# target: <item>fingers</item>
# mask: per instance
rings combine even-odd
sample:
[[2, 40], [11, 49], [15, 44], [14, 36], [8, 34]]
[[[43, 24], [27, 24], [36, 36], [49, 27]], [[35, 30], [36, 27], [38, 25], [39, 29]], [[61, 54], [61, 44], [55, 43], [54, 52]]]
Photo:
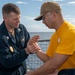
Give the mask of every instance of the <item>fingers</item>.
[[37, 45], [39, 44], [34, 43], [34, 44], [30, 46], [30, 51], [31, 53], [35, 53], [41, 48]]
[[35, 35], [31, 38], [34, 39], [39, 39], [41, 37], [39, 35]]
[[39, 42], [37, 41], [41, 38], [37, 35], [34, 36], [30, 39], [28, 43], [31, 45], [36, 42]]
[[38, 42], [38, 41], [40, 37], [37, 35], [36, 35], [32, 37], [27, 44], [27, 48], [29, 51], [27, 52], [36, 53], [39, 49], [40, 51], [40, 48], [37, 42]]
[[33, 45], [31, 45], [27, 44], [27, 46], [28, 52], [32, 53], [36, 53], [39, 49], [40, 51], [40, 48], [38, 44], [39, 43], [33, 43]]

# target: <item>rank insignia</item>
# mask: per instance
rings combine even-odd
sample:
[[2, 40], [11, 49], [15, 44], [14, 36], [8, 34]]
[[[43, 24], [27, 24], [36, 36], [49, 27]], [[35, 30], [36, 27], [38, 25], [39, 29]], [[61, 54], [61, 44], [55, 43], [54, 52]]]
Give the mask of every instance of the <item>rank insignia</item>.
[[12, 46], [9, 47], [11, 52], [14, 52], [14, 50]]
[[23, 38], [20, 40], [23, 42], [26, 40]]

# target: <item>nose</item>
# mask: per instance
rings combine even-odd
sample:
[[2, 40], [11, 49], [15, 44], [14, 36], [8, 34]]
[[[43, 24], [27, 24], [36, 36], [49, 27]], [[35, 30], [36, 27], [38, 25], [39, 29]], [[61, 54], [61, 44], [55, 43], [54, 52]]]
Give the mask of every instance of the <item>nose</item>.
[[20, 23], [20, 19], [17, 19], [17, 23]]

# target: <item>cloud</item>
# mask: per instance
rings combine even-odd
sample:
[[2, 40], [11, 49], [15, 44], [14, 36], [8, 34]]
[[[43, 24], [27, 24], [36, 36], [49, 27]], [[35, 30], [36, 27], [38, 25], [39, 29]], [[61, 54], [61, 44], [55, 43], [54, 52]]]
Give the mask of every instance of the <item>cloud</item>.
[[2, 23], [3, 19], [0, 19], [0, 25]]
[[56, 1], [65, 1], [63, 0], [53, 0]]
[[70, 4], [75, 5], [75, 1], [72, 1], [70, 2], [67, 3]]
[[34, 17], [28, 16], [24, 16], [20, 19], [24, 20], [31, 21], [35, 20], [34, 19]]
[[66, 18], [68, 21], [75, 25], [75, 18]]
[[23, 16], [21, 19], [21, 23], [23, 23], [29, 32], [53, 32], [55, 30], [51, 29], [50, 29], [47, 27], [40, 21], [39, 22], [34, 20], [34, 17], [28, 16]]
[[34, 1], [41, 1], [42, 2], [44, 0], [31, 0]]
[[27, 4], [27, 2], [19, 1], [15, 3], [19, 4]]
[[29, 32], [54, 32], [54, 29], [50, 29], [44, 25], [40, 23], [41, 24], [34, 23], [36, 24], [26, 26]]
[[65, 19], [75, 25], [75, 17], [71, 17], [71, 15], [67, 15], [66, 14]]
[[31, 0], [34, 1], [42, 1], [40, 2], [45, 1], [65, 1], [63, 0]]

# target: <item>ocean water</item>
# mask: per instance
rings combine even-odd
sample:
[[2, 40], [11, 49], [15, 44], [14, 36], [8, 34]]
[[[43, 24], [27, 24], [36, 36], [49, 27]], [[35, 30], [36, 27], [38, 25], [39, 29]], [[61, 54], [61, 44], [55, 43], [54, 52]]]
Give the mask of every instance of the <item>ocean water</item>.
[[[26, 62], [27, 63], [27, 67], [28, 71], [31, 70], [37, 69], [39, 67], [44, 63], [38, 58], [36, 54], [30, 54], [27, 59]], [[51, 37], [53, 33], [54, 32], [30, 32], [30, 35], [31, 37], [35, 35], [39, 35], [40, 36], [40, 40], [49, 40]], [[50, 42], [51, 41], [45, 41], [43, 42], [38, 42], [38, 43], [40, 47], [43, 52], [46, 52], [48, 46]]]
[[39, 35], [40, 36], [40, 40], [43, 40], [50, 39], [53, 33], [54, 32], [29, 32], [31, 37], [35, 35]]

